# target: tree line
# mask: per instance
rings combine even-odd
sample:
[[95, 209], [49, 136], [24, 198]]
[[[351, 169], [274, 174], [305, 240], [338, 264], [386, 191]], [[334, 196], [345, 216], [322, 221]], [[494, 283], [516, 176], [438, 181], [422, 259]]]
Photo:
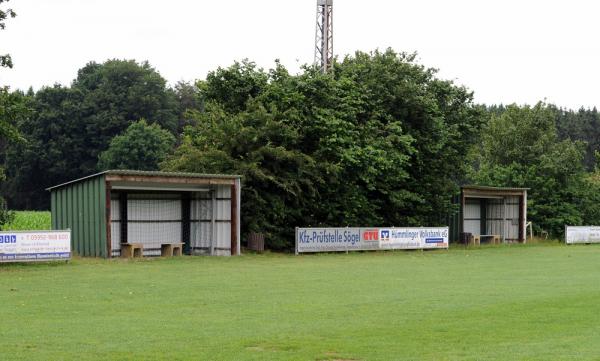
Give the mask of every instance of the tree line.
[[266, 233], [270, 248], [285, 249], [291, 247], [294, 226], [446, 226], [448, 215], [458, 209], [451, 201], [461, 185], [472, 184], [530, 188], [529, 217], [536, 229], [559, 237], [565, 224], [600, 224], [600, 179], [595, 166], [600, 145], [600, 120], [596, 108], [573, 111], [542, 103], [531, 106], [488, 106], [474, 103], [472, 91], [436, 76], [436, 71], [416, 62], [415, 55], [388, 51], [357, 52], [338, 61], [329, 75], [307, 66], [294, 75], [279, 63], [267, 71], [246, 60], [210, 72], [202, 81], [177, 83], [172, 88], [151, 64], [126, 59], [86, 64], [69, 86], [55, 85], [25, 92], [4, 90], [0, 95], [1, 164], [5, 174], [0, 191], [11, 209], [49, 209], [48, 187], [107, 169], [132, 169], [239, 174], [243, 176], [242, 231]]

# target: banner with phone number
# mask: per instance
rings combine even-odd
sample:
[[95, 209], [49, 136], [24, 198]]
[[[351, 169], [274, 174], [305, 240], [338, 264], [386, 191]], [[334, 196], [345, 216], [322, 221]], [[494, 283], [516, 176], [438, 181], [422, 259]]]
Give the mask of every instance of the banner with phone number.
[[42, 231], [12, 232], [0, 232], [0, 263], [7, 262], [53, 261], [58, 260], [67, 260], [71, 258], [71, 231]]

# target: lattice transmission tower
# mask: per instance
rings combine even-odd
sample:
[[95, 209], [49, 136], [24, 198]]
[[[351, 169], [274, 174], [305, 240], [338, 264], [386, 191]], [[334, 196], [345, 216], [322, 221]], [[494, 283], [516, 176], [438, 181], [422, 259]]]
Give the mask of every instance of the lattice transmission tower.
[[333, 63], [333, 0], [317, 0], [316, 42], [315, 49], [315, 65], [319, 67], [323, 72], [327, 72], [332, 69]]

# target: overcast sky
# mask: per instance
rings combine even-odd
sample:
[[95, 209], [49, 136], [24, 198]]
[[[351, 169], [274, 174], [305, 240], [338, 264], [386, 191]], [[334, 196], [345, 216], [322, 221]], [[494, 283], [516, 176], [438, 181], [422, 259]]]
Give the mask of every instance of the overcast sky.
[[[229, 0], [225, 1], [83, 0], [11, 0], [8, 4], [18, 13], [18, 17], [7, 22], [7, 30], [0, 32], [0, 52], [12, 54], [15, 68], [0, 70], [0, 84], [23, 89], [59, 83], [67, 85], [75, 78], [77, 70], [92, 60], [100, 62], [110, 58], [147, 60], [172, 84], [178, 81], [204, 78], [207, 72], [247, 57], [268, 69], [277, 58], [293, 72], [297, 72], [300, 64], [313, 62], [316, 0]], [[390, 47], [398, 51], [418, 52], [420, 64], [440, 69], [439, 77], [452, 80], [474, 91], [476, 101], [488, 103], [534, 103], [541, 100], [572, 108], [600, 106], [600, 95], [597, 90], [600, 83], [600, 3], [592, 0], [420, 0], [406, 1], [384, 0], [376, 1], [334, 0], [334, 53], [340, 57], [358, 50], [368, 51]]]

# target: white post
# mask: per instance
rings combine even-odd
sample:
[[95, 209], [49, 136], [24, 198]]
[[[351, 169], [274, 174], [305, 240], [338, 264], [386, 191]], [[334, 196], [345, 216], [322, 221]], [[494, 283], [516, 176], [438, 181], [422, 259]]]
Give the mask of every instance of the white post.
[[523, 213], [522, 217], [524, 221], [525, 225], [525, 237], [526, 239], [527, 225], [529, 225], [530, 229], [530, 239], [532, 239], [533, 238], [532, 223], [527, 221], [527, 191], [526, 189], [523, 193], [523, 209], [521, 210]]
[[507, 216], [506, 197], [503, 197], [503, 243], [506, 243], [507, 224], [506, 220], [507, 220], [506, 216]]
[[533, 238], [532, 222], [527, 223], [529, 224], [530, 236], [530, 240], [534, 239]]
[[296, 227], [295, 230], [295, 255], [297, 256], [299, 254], [298, 247], [298, 227]]
[[211, 209], [212, 207], [211, 214], [211, 233], [210, 248], [209, 253], [212, 257], [214, 254], [215, 243], [216, 229], [216, 189], [213, 188], [211, 192]]
[[241, 255], [241, 200], [241, 181], [239, 178], [235, 180], [237, 196], [237, 212], [235, 216], [236, 218], [237, 230], [236, 228], [237, 236], [237, 256]]

